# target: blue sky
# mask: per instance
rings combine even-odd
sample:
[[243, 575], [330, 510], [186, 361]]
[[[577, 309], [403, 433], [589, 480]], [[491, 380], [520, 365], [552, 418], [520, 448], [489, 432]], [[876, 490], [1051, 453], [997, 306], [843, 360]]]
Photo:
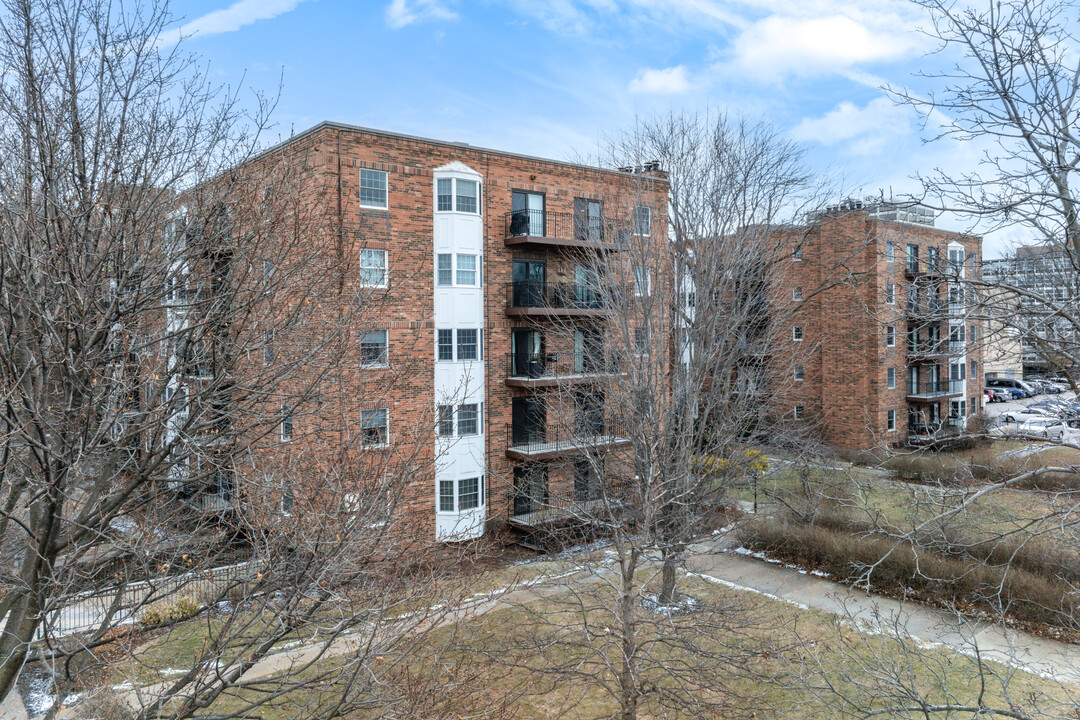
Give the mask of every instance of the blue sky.
[[[561, 159], [593, 154], [606, 136], [631, 127], [635, 117], [675, 109], [719, 109], [770, 121], [807, 146], [814, 168], [838, 177], [854, 196], [912, 192], [918, 187], [911, 176], [937, 168], [973, 168], [978, 151], [957, 143], [924, 145], [919, 121], [911, 109], [895, 106], [879, 88], [884, 82], [923, 90], [913, 72], [942, 60], [924, 56], [933, 45], [917, 29], [927, 23], [920, 9], [905, 0], [742, 0], [174, 0], [172, 8], [189, 39], [186, 48], [203, 56], [218, 80], [270, 91], [284, 80], [274, 136], [330, 120]], [[986, 238], [985, 255], [992, 258], [1018, 236], [1005, 231]], [[939, 225], [959, 229], [960, 223], [945, 218]]]

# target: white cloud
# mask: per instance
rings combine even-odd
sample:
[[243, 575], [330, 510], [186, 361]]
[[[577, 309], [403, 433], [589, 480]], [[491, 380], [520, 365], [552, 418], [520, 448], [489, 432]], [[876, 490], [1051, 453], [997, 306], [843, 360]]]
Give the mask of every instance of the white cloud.
[[160, 45], [170, 45], [176, 43], [183, 37], [194, 35], [202, 36], [233, 32], [245, 26], [261, 20], [271, 19], [292, 10], [304, 0], [239, 0], [228, 7], [220, 10], [213, 11], [186, 23], [180, 27], [161, 34], [158, 40]]
[[643, 69], [629, 85], [629, 91], [639, 93], [676, 94], [687, 92], [692, 86], [687, 78], [685, 66], [680, 65], [665, 69]]
[[458, 14], [447, 7], [439, 0], [392, 0], [386, 10], [386, 22], [391, 28], [399, 29], [411, 24], [428, 20], [458, 20]]
[[910, 55], [919, 50], [922, 42], [919, 36], [903, 27], [870, 25], [847, 16], [834, 14], [829, 16], [802, 18], [773, 15], [751, 25], [733, 42], [733, 68], [743, 75], [764, 80], [777, 81], [788, 75], [809, 76], [847, 71], [862, 63], [896, 60]]
[[906, 139], [911, 135], [911, 109], [897, 105], [887, 98], [877, 98], [860, 108], [849, 102], [843, 102], [820, 118], [804, 118], [790, 133], [795, 140], [816, 142], [828, 146], [842, 142], [849, 143], [849, 149], [856, 154], [865, 154], [873, 152], [886, 142], [902, 137]]

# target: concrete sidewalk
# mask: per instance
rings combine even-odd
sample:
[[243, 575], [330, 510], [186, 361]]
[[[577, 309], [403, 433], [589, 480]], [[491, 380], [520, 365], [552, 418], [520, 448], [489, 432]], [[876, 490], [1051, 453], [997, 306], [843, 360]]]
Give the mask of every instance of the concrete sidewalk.
[[687, 564], [689, 570], [718, 579], [733, 587], [764, 594], [798, 606], [812, 608], [843, 616], [849, 616], [877, 631], [886, 632], [891, 618], [899, 617], [911, 638], [930, 643], [939, 643], [958, 652], [971, 655], [976, 646], [985, 658], [1043, 676], [1080, 685], [1080, 646], [1042, 638], [1018, 631], [1012, 631], [990, 622], [970, 620], [961, 625], [954, 614], [912, 602], [903, 602], [855, 590], [828, 579], [805, 574], [797, 570], [753, 558], [731, 554], [716, 546], [700, 545]]

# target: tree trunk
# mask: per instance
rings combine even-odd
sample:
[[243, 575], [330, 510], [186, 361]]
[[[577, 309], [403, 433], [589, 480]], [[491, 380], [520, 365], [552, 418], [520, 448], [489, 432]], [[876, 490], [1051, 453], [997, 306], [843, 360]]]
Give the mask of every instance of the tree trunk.
[[672, 548], [662, 550], [662, 563], [661, 586], [658, 601], [659, 605], [669, 605], [673, 604], [677, 596], [676, 591], [676, 579], [677, 561], [679, 554], [677, 550]]

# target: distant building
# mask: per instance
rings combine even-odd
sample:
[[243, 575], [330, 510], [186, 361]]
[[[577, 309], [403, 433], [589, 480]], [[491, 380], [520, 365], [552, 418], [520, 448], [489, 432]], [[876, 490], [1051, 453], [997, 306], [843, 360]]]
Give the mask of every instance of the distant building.
[[1036, 375], [1056, 371], [1072, 365], [1073, 352], [1062, 353], [1062, 349], [1075, 348], [1080, 341], [1073, 323], [1074, 305], [1080, 298], [1080, 276], [1060, 249], [1047, 246], [1022, 246], [1010, 257], [985, 262], [983, 266], [984, 279], [991, 286], [987, 306], [988, 314], [995, 317], [1000, 330], [997, 335], [1015, 337], [1020, 345], [1022, 370], [1025, 375]]
[[868, 201], [849, 200], [828, 209], [797, 237], [785, 282], [794, 287], [824, 287], [795, 313], [790, 342], [804, 346], [805, 361], [795, 370], [794, 413], [817, 418], [824, 440], [840, 448], [857, 448], [927, 442], [960, 432], [982, 407], [983, 383], [982, 351], [977, 341], [983, 333], [965, 286], [980, 275], [981, 238], [933, 228], [933, 211], [920, 206]]

